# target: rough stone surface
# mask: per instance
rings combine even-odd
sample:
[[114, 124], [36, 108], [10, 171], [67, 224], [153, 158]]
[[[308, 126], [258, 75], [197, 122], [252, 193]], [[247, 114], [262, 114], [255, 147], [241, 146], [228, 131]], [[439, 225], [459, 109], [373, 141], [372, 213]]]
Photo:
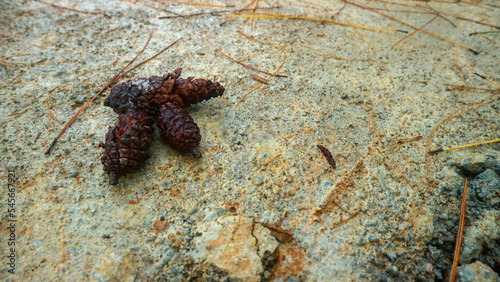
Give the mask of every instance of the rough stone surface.
[[489, 211], [484, 211], [481, 220], [478, 220], [474, 225], [469, 227], [464, 233], [463, 244], [460, 255], [460, 263], [469, 263], [472, 259], [477, 258], [484, 248], [493, 249], [496, 241], [500, 239], [500, 211], [496, 210], [491, 210]]
[[270, 236], [270, 231], [255, 223], [253, 219], [241, 216], [228, 216], [199, 226], [196, 232], [202, 234], [194, 240], [194, 246], [193, 257], [197, 260], [201, 260], [214, 265], [223, 270], [231, 274], [232, 278], [239, 279], [246, 281], [259, 281], [261, 274], [264, 270], [262, 263], [262, 258], [266, 252], [273, 253], [278, 244], [276, 240]]
[[487, 282], [496, 282], [500, 281], [500, 276], [490, 268], [484, 264], [477, 260], [476, 262], [462, 266], [457, 268], [457, 272], [456, 281], [465, 282], [465, 281], [470, 282], [478, 282], [482, 281]]
[[[242, 9], [252, 1], [197, 0], [220, 7], [168, 1], [82, 0], [54, 0], [49, 2], [76, 10], [61, 9], [39, 1], [0, 1], [0, 30], [41, 48], [1, 35], [0, 61], [22, 69], [0, 65], [0, 153], [2, 193], [0, 199], [0, 225], [8, 226], [8, 170], [15, 172], [16, 274], [9, 274], [7, 264], [9, 229], [0, 228], [0, 281], [122, 281], [134, 279], [138, 281], [228, 281], [244, 275], [245, 279], [288, 281], [444, 281], [452, 263], [465, 176], [469, 180], [463, 249], [468, 261], [477, 260], [492, 269], [500, 254], [498, 234], [500, 142], [430, 155], [426, 151], [497, 139], [500, 120], [500, 95], [496, 92], [481, 90], [451, 90], [450, 84], [491, 89], [498, 87], [473, 73], [477, 73], [499, 83], [500, 36], [496, 33], [469, 34], [491, 30], [500, 25], [496, 0], [468, 1], [431, 1], [427, 6], [418, 1], [357, 1], [419, 28], [435, 17], [434, 9], [443, 13], [423, 28], [480, 52], [474, 55], [470, 50], [419, 31], [400, 42], [408, 33], [386, 30], [371, 30], [333, 24], [282, 18], [231, 18], [210, 12]], [[102, 151], [98, 146], [118, 115], [103, 103], [110, 90], [103, 93], [67, 129], [48, 156], [43, 153], [66, 122], [119, 71], [137, 55], [154, 29], [150, 44], [132, 65], [151, 57], [181, 37], [170, 49], [119, 79], [112, 86], [135, 78], [166, 74], [180, 67], [190, 76], [218, 81], [227, 88], [223, 96], [186, 108], [201, 130], [200, 159], [188, 158], [161, 143], [161, 134], [153, 132], [150, 156], [136, 173], [122, 177], [118, 185], [111, 187], [100, 162]], [[363, 26], [392, 28], [409, 32], [414, 29], [376, 13], [338, 0], [261, 1], [255, 12], [301, 15]], [[198, 35], [203, 36], [227, 55], [249, 66], [289, 77], [276, 77], [246, 68], [223, 56]], [[316, 145], [328, 147], [336, 163], [335, 171], [327, 162]], [[194, 13], [207, 13], [199, 16], [159, 19], [163, 16], [185, 15]], [[252, 79], [254, 74], [269, 80], [266, 85]], [[89, 14], [80, 11], [97, 11], [105, 14]], [[247, 249], [244, 257], [237, 249]], [[482, 23], [463, 20], [463, 16]]]

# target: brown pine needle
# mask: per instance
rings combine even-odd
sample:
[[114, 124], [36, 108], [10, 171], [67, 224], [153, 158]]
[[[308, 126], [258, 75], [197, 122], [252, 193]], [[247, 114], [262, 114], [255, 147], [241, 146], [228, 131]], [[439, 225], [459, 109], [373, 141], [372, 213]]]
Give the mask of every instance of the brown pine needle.
[[281, 64], [279, 66], [274, 72], [274, 74], [275, 74], [280, 71], [282, 67], [286, 61], [286, 54], [281, 48], [274, 46], [273, 45], [262, 41], [248, 35], [238, 30], [238, 33], [247, 38], [250, 40], [252, 40], [260, 43], [270, 47], [279, 51], [283, 53], [283, 60]]
[[[373, 8], [360, 4], [348, 1], [349, 0], [342, 0], [352, 5], [365, 9], [372, 11], [381, 15], [388, 18], [405, 25], [418, 30], [418, 27], [414, 26], [403, 21], [386, 14], [379, 11]], [[428, 31], [423, 29], [420, 30], [425, 33], [441, 39], [449, 42], [464, 48], [472, 52], [476, 55], [480, 53], [464, 45], [446, 38], [437, 34]]]
[[463, 90], [476, 90], [493, 91], [500, 91], [500, 89], [496, 89], [482, 88], [472, 87], [463, 85], [449, 84], [443, 84], [449, 86], [454, 86], [455, 88], [446, 89], [446, 91]]
[[228, 55], [223, 52], [215, 46], [203, 36], [196, 34], [199, 36], [207, 42], [215, 49], [218, 51], [227, 58], [234, 62], [243, 66], [250, 69], [263, 73], [274, 76], [279, 77], [288, 77], [287, 75], [275, 74], [252, 67], [242, 63], [232, 58]]
[[81, 13], [96, 14], [105, 14], [102, 12], [97, 12], [87, 11], [79, 10], [72, 8], [67, 7], [58, 5], [48, 2], [41, 0], [35, 0], [37, 1], [46, 4], [50, 5], [56, 8], [64, 9], [72, 11]]
[[454, 282], [455, 280], [457, 267], [458, 265], [461, 246], [462, 242], [464, 228], [465, 214], [466, 210], [467, 188], [467, 183], [468, 181], [466, 177], [465, 180], [463, 191], [461, 204], [460, 211], [460, 215], [459, 226], [458, 228], [456, 241], [454, 257], [452, 267], [450, 279], [449, 282]]
[[459, 16], [449, 13], [441, 11], [439, 11], [433, 8], [425, 7], [427, 6], [415, 5], [418, 7], [426, 9], [430, 9], [440, 14], [444, 15], [451, 16], [457, 19], [472, 22], [478, 24], [492, 27], [498, 29], [500, 29], [500, 26], [493, 25], [486, 23], [478, 21], [472, 19]]
[[254, 87], [249, 91], [241, 97], [241, 99], [237, 102], [233, 108], [233, 110], [237, 108], [242, 101], [250, 94], [256, 90], [262, 87], [264, 85], [260, 84]]
[[[252, 15], [255, 15], [257, 7], [258, 7], [259, 1], [260, 0], [257, 0], [253, 10], [252, 13]], [[252, 18], [251, 23], [251, 31], [253, 31], [253, 27], [254, 21], [255, 18]]]
[[436, 15], [435, 17], [430, 20], [426, 23], [416, 30], [415, 30], [408, 34], [398, 41], [391, 46], [392, 48], [407, 38], [411, 36], [422, 29], [423, 28], [436, 19], [439, 15]]
[[123, 72], [128, 66], [134, 62], [137, 58], [145, 49], [148, 45], [153, 33], [153, 30], [149, 36], [147, 41], [145, 45], [141, 50], [134, 58], [131, 62], [130, 62], [115, 75], [100, 91], [79, 110], [61, 130], [54, 140], [53, 140], [45, 154], [48, 155], [55, 144], [60, 137], [66, 130], [87, 107], [102, 93], [113, 83], [122, 77], [126, 74], [135, 69], [141, 65], [147, 62], [156, 57], [165, 51], [179, 41], [182, 37], [178, 39], [152, 57], [140, 63], [129, 70], [125, 72]]
[[218, 4], [212, 4], [196, 2], [187, 1], [179, 0], [167, 0], [159, 1], [161, 0], [156, 0], [154, 1], [162, 3], [169, 2], [174, 2], [186, 4], [195, 5], [203, 6], [218, 7], [227, 7], [226, 5]]
[[122, 77], [138, 67], [146, 63], [155, 58], [167, 50], [172, 46], [182, 39], [185, 36], [182, 36], [168, 46], [163, 49], [157, 53], [153, 56], [143, 61], [129, 70], [125, 72], [116, 79], [118, 79]]
[[5, 62], [1, 62], [0, 60], [0, 64], [2, 65], [11, 67], [21, 71], [26, 71], [22, 69], [6, 63]]
[[496, 140], [491, 140], [483, 142], [472, 144], [455, 147], [449, 148], [440, 148], [436, 150], [429, 151], [428, 153], [431, 154], [435, 154], [443, 151], [447, 151], [452, 150], [459, 149], [476, 146], [486, 144], [498, 142], [500, 142], [500, 139], [494, 139]]
[[356, 28], [366, 29], [373, 30], [380, 30], [397, 31], [401, 31], [393, 28], [385, 28], [371, 27], [342, 23], [330, 20], [320, 19], [316, 18], [300, 17], [288, 15], [233, 15], [230, 17], [236, 17], [257, 18], [281, 18], [294, 19], [312, 21], [325, 23], [329, 23]]
[[260, 43], [271, 47], [277, 49], [277, 48], [270, 44], [257, 39], [242, 32], [243, 31], [238, 30], [237, 32], [248, 39], [255, 41]]
[[6, 36], [14, 39], [29, 45], [40, 48], [45, 49], [44, 47], [33, 44], [20, 39], [20, 38], [14, 36], [6, 33], [2, 31], [0, 31], [0, 34], [2, 34]]
[[486, 31], [482, 32], [474, 32], [469, 34], [469, 36], [475, 35], [486, 34], [500, 34], [500, 31]]
[[[241, 9], [239, 10], [230, 10], [216, 11], [204, 12], [189, 14], [182, 15], [168, 16], [163, 16], [158, 18], [161, 19], [178, 18], [183, 17], [181, 18], [186, 18], [195, 16], [206, 15], [213, 15], [223, 13], [234, 13], [242, 11], [250, 11], [254, 9]], [[256, 9], [263, 10], [275, 9], [279, 6], [275, 6], [273, 7], [262, 8], [258, 8]]]
[[[3, 67], [6, 73], [8, 78], [10, 77], [10, 76], [7, 66], [3, 65]], [[4, 61], [5, 60], [1, 52], [0, 54], [0, 60]]]
[[178, 15], [180, 15], [176, 13], [168, 10], [167, 10], [155, 7], [155, 6], [144, 3], [134, 0], [126, 0], [132, 3], [139, 4], [156, 10], [169, 13], [171, 14]]
[[476, 75], [487, 81], [500, 88], [500, 85], [496, 83], [490, 79], [484, 76], [477, 73], [473, 73]]
[[152, 30], [148, 37], [148, 38], [144, 46], [143, 47], [133, 59], [124, 67], [110, 80], [111, 82], [111, 83], [116, 80], [121, 73], [136, 60], [139, 55], [143, 53], [145, 49], [148, 45], [150, 41], [155, 30]]
[[[234, 14], [240, 13], [241, 11], [246, 10], [254, 10], [252, 9], [247, 9], [249, 6], [253, 4], [256, 0], [252, 0], [252, 1], [241, 9], [235, 12]], [[230, 20], [231, 18], [235, 16], [236, 15], [231, 15], [231, 17], [230, 15], [226, 21]]]

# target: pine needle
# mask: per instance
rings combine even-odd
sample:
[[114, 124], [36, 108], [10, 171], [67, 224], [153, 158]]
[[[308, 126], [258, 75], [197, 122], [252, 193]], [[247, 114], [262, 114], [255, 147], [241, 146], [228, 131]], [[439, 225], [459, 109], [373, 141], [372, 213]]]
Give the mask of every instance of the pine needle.
[[171, 14], [178, 15], [180, 15], [176, 13], [168, 10], [167, 10], [155, 7], [155, 6], [144, 3], [134, 0], [126, 0], [132, 3], [139, 4], [156, 10], [169, 13]]
[[[250, 11], [254, 9], [241, 9], [239, 10], [228, 10], [218, 11], [202, 12], [189, 14], [170, 16], [163, 16], [158, 18], [161, 19], [180, 18], [185, 18], [197, 16], [206, 15], [214, 15], [222, 13], [235, 13], [243, 11]], [[260, 10], [266, 10], [275, 9], [279, 6], [273, 6], [275, 7], [259, 8], [256, 9]]]
[[274, 74], [275, 74], [280, 71], [286, 60], [287, 59], [286, 54], [282, 49], [272, 45], [272, 44], [267, 43], [250, 36], [238, 30], [237, 32], [243, 36], [249, 39], [260, 43], [282, 52], [283, 56], [283, 60], [282, 62], [274, 72]]
[[21, 71], [26, 71], [22, 69], [14, 66], [7, 63], [3, 62], [0, 61], [1, 66], [2, 65], [11, 67]]
[[449, 86], [454, 86], [455, 88], [446, 89], [446, 91], [463, 90], [476, 90], [493, 91], [500, 91], [500, 89], [481, 88], [467, 86], [463, 85], [449, 84], [443, 84]]
[[233, 108], [234, 111], [244, 99], [250, 94], [256, 90], [257, 90], [263, 86], [264, 85], [260, 84], [254, 87], [249, 91], [241, 97], [241, 99], [237, 102]]
[[72, 11], [81, 13], [96, 14], [105, 14], [102, 12], [97, 12], [87, 11], [79, 10], [72, 8], [67, 7], [58, 5], [41, 0], [35, 0], [37, 1], [46, 4], [50, 5], [56, 8], [64, 9]]
[[356, 28], [374, 30], [375, 30], [401, 31], [393, 28], [386, 28], [370, 27], [350, 24], [338, 22], [335, 21], [322, 19], [305, 17], [300, 17], [288, 15], [232, 15], [229, 17], [236, 17], [257, 18], [281, 18], [292, 19], [303, 20], [319, 22], [324, 23], [329, 23]]
[[500, 85], [488, 78], [484, 76], [477, 73], [473, 73], [476, 75], [487, 81], [500, 88]]
[[439, 14], [440, 15], [444, 15], [451, 16], [455, 18], [460, 20], [467, 21], [482, 25], [489, 26], [495, 28], [500, 29], [500, 26], [493, 25], [486, 23], [478, 21], [472, 19], [459, 16], [449, 13], [441, 11], [439, 11], [434, 8], [428, 7], [429, 6], [415, 5], [418, 7], [426, 9], [429, 9]]
[[270, 75], [278, 77], [288, 77], [287, 75], [275, 74], [252, 67], [242, 63], [232, 58], [228, 55], [223, 52], [215, 46], [209, 41], [204, 37], [198, 34], [197, 35], [199, 36], [212, 46], [215, 49], [227, 58], [234, 62], [243, 66], [246, 68], [248, 68], [256, 71]]
[[407, 38], [411, 36], [417, 32], [422, 30], [422, 28], [423, 28], [436, 19], [439, 15], [436, 15], [436, 16], [423, 25], [419, 28], [408, 34], [398, 41], [391, 46], [392, 48]]
[[460, 215], [459, 226], [458, 228], [456, 241], [454, 257], [452, 267], [450, 279], [449, 282], [454, 282], [455, 280], [457, 267], [458, 265], [463, 235], [466, 208], [467, 190], [467, 183], [468, 181], [466, 177], [465, 180], [463, 191], [461, 204], [460, 211]]
[[212, 4], [196, 2], [187, 1], [179, 0], [165, 0], [159, 1], [161, 0], [156, 0], [154, 1], [162, 3], [169, 2], [175, 2], [184, 4], [195, 5], [202, 6], [219, 7], [227, 7], [226, 5], [216, 4]]
[[[248, 10], [246, 9], [256, 1], [257, 0], [252, 0], [252, 1], [241, 9], [235, 12], [234, 14], [239, 13], [244, 10]], [[231, 18], [235, 16], [236, 15], [231, 15], [226, 21], [230, 20]], [[254, 9], [247, 9], [249, 10], [253, 10]]]
[[45, 49], [44, 47], [33, 44], [20, 39], [20, 38], [14, 36], [6, 33], [2, 31], [0, 31], [0, 34], [2, 34], [8, 37], [12, 38], [16, 40], [32, 46], [40, 48]]
[[[417, 30], [419, 29], [418, 27], [414, 26], [403, 21], [386, 14], [379, 11], [373, 8], [363, 5], [345, 0], [342, 0], [352, 5], [365, 9], [372, 11], [381, 15], [388, 18]], [[420, 30], [425, 33], [441, 39], [459, 46], [464, 48], [472, 52], [476, 55], [480, 53], [460, 43], [451, 40], [437, 34], [428, 31], [423, 29]]]
[[429, 151], [428, 153], [431, 154], [435, 154], [443, 151], [447, 151], [452, 150], [459, 149], [476, 146], [486, 144], [498, 142], [500, 142], [500, 139], [494, 139], [496, 140], [492, 140], [479, 143], [472, 144], [455, 147], [449, 148], [440, 148], [436, 150]]
[[487, 34], [500, 33], [500, 31], [486, 31], [484, 32], [478, 32], [470, 33], [469, 36], [474, 35], [483, 34]]

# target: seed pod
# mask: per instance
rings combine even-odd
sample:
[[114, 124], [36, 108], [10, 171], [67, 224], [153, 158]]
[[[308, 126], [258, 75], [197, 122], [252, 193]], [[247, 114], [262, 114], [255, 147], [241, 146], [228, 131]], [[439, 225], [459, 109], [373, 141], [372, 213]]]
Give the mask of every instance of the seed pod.
[[197, 125], [188, 113], [178, 105], [174, 103], [169, 102], [162, 105], [159, 110], [160, 113], [157, 119], [157, 125], [160, 130], [160, 134], [163, 140], [173, 148], [181, 152], [189, 152], [195, 156], [195, 158], [200, 158], [201, 154], [197, 148], [201, 139], [200, 131]]
[[118, 178], [137, 169], [146, 159], [149, 155], [148, 151], [151, 145], [151, 135], [153, 131], [154, 118], [143, 111], [136, 110], [119, 116], [119, 121], [114, 127], [110, 127], [107, 134], [105, 144], [101, 143], [99, 146], [105, 149], [104, 155], [102, 156], [101, 161], [104, 166], [104, 170], [109, 174], [109, 181], [110, 185], [114, 185], [118, 184]]
[[332, 167], [334, 169], [336, 169], [336, 164], [334, 159], [331, 153], [328, 149], [321, 145], [317, 145], [317, 146], [320, 150], [328, 162]]

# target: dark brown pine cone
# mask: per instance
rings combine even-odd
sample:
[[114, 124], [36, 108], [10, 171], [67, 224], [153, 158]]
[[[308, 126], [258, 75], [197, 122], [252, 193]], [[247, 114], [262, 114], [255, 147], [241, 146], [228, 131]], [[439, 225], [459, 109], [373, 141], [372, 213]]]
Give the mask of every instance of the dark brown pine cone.
[[104, 102], [104, 105], [112, 108], [116, 113], [123, 114], [133, 107], [149, 111], [154, 109], [167, 101], [166, 95], [168, 95], [172, 92], [175, 81], [180, 76], [182, 68], [178, 68], [172, 73], [166, 73], [163, 77], [153, 76], [149, 78], [138, 78], [134, 80], [129, 80], [113, 87], [110, 94]]
[[105, 144], [101, 143], [99, 146], [105, 149], [104, 155], [102, 156], [101, 161], [104, 166], [104, 170], [109, 174], [109, 181], [110, 185], [117, 185], [119, 177], [131, 172], [139, 167], [149, 155], [148, 151], [151, 145], [150, 137], [154, 130], [153, 126], [155, 118], [149, 115], [144, 111], [132, 110], [129, 113], [120, 115], [118, 124], [113, 127], [109, 127]]
[[174, 103], [168, 102], [160, 107], [159, 111], [160, 113], [157, 119], [157, 125], [160, 130], [160, 135], [165, 142], [175, 149], [181, 152], [189, 152], [197, 158], [201, 158], [201, 154], [197, 148], [201, 139], [200, 131], [197, 125], [188, 113], [178, 105]]
[[172, 93], [178, 95], [181, 99], [185, 107], [189, 106], [189, 105], [198, 103], [205, 100], [208, 100], [215, 97], [221, 96], [225, 90], [224, 87], [217, 82], [213, 82], [209, 80], [205, 79], [193, 79], [193, 77], [189, 77], [188, 79], [184, 79], [180, 78], [175, 81], [174, 92]]

